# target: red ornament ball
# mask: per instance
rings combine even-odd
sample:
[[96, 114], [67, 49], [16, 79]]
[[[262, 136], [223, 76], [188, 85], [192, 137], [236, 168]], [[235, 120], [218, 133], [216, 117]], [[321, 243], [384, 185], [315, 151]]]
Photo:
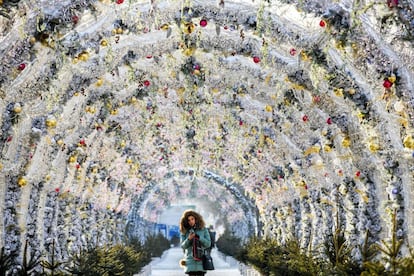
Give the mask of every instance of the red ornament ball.
[[84, 139], [81, 139], [79, 142], [80, 145], [85, 146], [86, 146], [86, 143]]
[[122, 4], [124, 1], [125, 0], [116, 0], [116, 4]]
[[205, 19], [201, 19], [199, 24], [200, 24], [201, 27], [206, 27], [207, 25], [207, 20]]
[[291, 56], [292, 56], [296, 55], [297, 51], [296, 49], [292, 48], [291, 48], [289, 52]]
[[151, 84], [149, 80], [145, 80], [143, 83], [143, 85], [147, 87], [151, 85], [149, 84]]
[[73, 24], [77, 24], [79, 20], [79, 17], [77, 15], [73, 15], [72, 18], [72, 20]]
[[332, 124], [332, 119], [330, 118], [328, 118], [326, 122], [328, 123], [326, 124], [330, 124], [328, 125]]
[[383, 86], [387, 89], [391, 88], [393, 84], [390, 80], [386, 79], [385, 79], [383, 83]]
[[326, 22], [323, 20], [322, 19], [319, 23], [320, 28], [321, 27], [325, 27], [326, 26]]
[[304, 115], [302, 118], [302, 120], [305, 122], [309, 120], [307, 119], [309, 119], [307, 115]]
[[26, 68], [26, 64], [25, 63], [21, 63], [20, 65], [19, 63], [18, 70], [22, 71]]
[[260, 63], [261, 60], [260, 57], [256, 56], [253, 57], [253, 62], [256, 63]]
[[389, 8], [397, 7], [398, 5], [398, 0], [387, 0], [387, 4]]

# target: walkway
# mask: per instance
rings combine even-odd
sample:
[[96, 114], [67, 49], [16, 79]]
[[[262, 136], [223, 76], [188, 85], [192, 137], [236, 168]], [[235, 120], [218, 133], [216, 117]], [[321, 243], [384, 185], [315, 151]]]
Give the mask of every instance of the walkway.
[[[157, 258], [152, 261], [141, 274], [136, 274], [136, 276], [184, 276], [183, 269], [179, 265], [179, 260], [183, 257], [182, 248], [174, 247], [165, 252], [161, 258]], [[227, 258], [225, 257], [215, 249], [214, 249], [211, 254], [213, 258], [215, 269], [214, 271], [208, 271], [206, 276], [240, 276], [242, 275], [239, 270], [238, 262], [231, 258]]]

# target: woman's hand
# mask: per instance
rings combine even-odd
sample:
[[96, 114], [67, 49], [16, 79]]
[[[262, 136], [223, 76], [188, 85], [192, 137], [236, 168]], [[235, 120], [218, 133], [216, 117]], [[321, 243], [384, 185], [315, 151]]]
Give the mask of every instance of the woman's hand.
[[188, 237], [189, 240], [192, 240], [195, 236], [196, 234], [193, 232], [191, 232]]

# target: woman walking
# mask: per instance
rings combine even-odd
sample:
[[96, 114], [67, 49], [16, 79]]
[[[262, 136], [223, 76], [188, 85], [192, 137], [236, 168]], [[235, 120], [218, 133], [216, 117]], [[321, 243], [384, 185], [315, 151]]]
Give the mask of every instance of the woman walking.
[[208, 230], [205, 226], [205, 223], [201, 215], [196, 212], [192, 210], [185, 210], [180, 220], [180, 239], [181, 247], [184, 251], [184, 258], [182, 259], [180, 264], [184, 267], [185, 274], [196, 276], [203, 276], [207, 271], [203, 269], [202, 258], [202, 254], [206, 248], [210, 247], [211, 243], [210, 236]]

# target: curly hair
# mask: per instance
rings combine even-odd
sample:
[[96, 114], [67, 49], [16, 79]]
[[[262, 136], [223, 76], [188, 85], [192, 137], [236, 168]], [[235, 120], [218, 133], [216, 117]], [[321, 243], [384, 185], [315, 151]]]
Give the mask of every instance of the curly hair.
[[205, 223], [203, 217], [198, 213], [193, 210], [189, 209], [191, 210], [185, 210], [180, 220], [180, 231], [183, 235], [184, 234], [190, 229], [190, 225], [188, 223], [188, 217], [192, 216], [195, 218], [196, 224], [197, 229], [202, 229], [205, 227]]

